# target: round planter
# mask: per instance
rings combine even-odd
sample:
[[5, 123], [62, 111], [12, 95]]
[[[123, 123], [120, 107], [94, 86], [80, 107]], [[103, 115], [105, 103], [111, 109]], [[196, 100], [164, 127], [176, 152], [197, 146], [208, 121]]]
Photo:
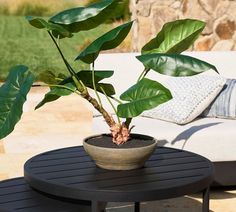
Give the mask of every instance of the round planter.
[[[102, 168], [112, 170], [130, 170], [139, 168], [143, 166], [148, 158], [149, 158], [156, 148], [157, 140], [152, 137], [144, 135], [136, 134], [131, 134], [131, 141], [127, 142], [127, 145], [122, 145], [118, 146], [112, 142], [111, 134], [102, 134], [100, 135], [93, 136], [86, 138], [83, 142], [83, 146], [85, 150], [91, 158], [95, 161], [96, 165]], [[105, 140], [110, 140], [110, 145], [106, 147]], [[132, 144], [128, 142], [132, 142]]]

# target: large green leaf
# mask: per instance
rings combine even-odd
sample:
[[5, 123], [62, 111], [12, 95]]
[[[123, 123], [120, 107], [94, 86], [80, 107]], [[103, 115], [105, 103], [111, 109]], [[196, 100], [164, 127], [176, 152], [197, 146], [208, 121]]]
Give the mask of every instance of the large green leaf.
[[177, 54], [161, 54], [157, 53], [155, 54], [150, 54], [138, 56], [136, 58], [140, 61], [142, 62], [146, 69], [151, 69], [158, 72], [162, 74], [173, 76], [189, 76], [201, 73], [210, 69], [212, 69], [218, 72], [215, 66], [201, 60], [189, 56]]
[[128, 103], [120, 104], [119, 104], [117, 108], [118, 116], [121, 117], [126, 118], [130, 118], [135, 117], [141, 114], [143, 111], [151, 109], [171, 99], [173, 97], [172, 96], [169, 90], [159, 83], [155, 81], [145, 78], [143, 78], [143, 79], [133, 86], [126, 91], [120, 96], [121, 100], [128, 101]]
[[57, 38], [57, 37], [61, 38], [68, 37], [72, 37], [72, 33], [71, 33], [64, 27], [58, 24], [56, 24], [48, 22], [41, 18], [31, 17], [33, 16], [27, 16], [26, 18], [30, 24], [36, 28], [40, 29], [44, 29], [48, 31], [51, 31], [53, 35]]
[[205, 27], [205, 23], [201, 21], [192, 19], [186, 19], [182, 20], [179, 20], [167, 23], [163, 27], [156, 37], [147, 43], [142, 49], [142, 54], [153, 53], [180, 53], [186, 50], [190, 47], [200, 34], [204, 28]]
[[[70, 95], [72, 93], [76, 91], [76, 87], [73, 81], [72, 77], [69, 77], [59, 83], [59, 86], [63, 86], [67, 88], [59, 87], [54, 87], [45, 95], [43, 100], [37, 105], [35, 109], [37, 109], [49, 102], [50, 102], [54, 101], [58, 99], [62, 96]], [[106, 95], [111, 96], [115, 94], [115, 92], [114, 87], [110, 84], [103, 83], [99, 83], [102, 79], [108, 78], [112, 76], [114, 72], [112, 71], [95, 71], [95, 84], [98, 92], [104, 93], [103, 92], [101, 88], [102, 87], [106, 94]], [[92, 72], [89, 70], [85, 71], [81, 71], [77, 73], [77, 77], [82, 81], [85, 86], [93, 89], [92, 76]]]
[[[115, 90], [113, 86], [114, 85], [112, 85], [108, 83], [98, 83], [96, 84], [97, 90], [97, 91], [103, 94], [103, 90], [104, 90], [106, 95], [109, 96], [113, 96], [115, 94]], [[90, 85], [89, 87], [93, 89], [92, 85], [91, 87]]]
[[86, 7], [82, 7], [69, 9], [61, 12], [50, 18], [49, 21], [50, 22], [62, 25], [69, 31], [72, 33], [77, 32], [84, 30], [88, 30], [96, 27], [102, 23], [108, 18], [111, 17], [115, 9], [121, 0], [102, 0], [102, 1], [90, 5]]
[[[80, 79], [82, 81], [85, 86], [93, 89], [92, 75], [92, 71], [90, 70], [82, 70], [76, 74], [79, 80]], [[111, 77], [113, 75], [114, 71], [108, 70], [102, 70], [96, 71], [95, 69], [94, 74], [94, 78], [95, 84], [97, 88], [99, 87], [98, 83], [104, 79], [107, 78]], [[106, 94], [110, 96], [110, 95], [114, 95], [115, 93], [113, 86], [107, 86], [110, 88], [112, 87], [112, 89], [105, 90]], [[72, 77], [68, 77], [59, 84], [61, 84], [70, 83], [68, 82], [72, 83], [73, 81]], [[105, 87], [107, 87], [106, 85]]]
[[[77, 73], [78, 78], [87, 86], [90, 85], [92, 85], [92, 71], [90, 70], [84, 70]], [[113, 77], [114, 71], [110, 70], [102, 70], [96, 71], [95, 69], [94, 74], [95, 83], [97, 83], [101, 81], [106, 78], [110, 78], [112, 75]]]
[[65, 74], [60, 73], [57, 75], [56, 75], [51, 71], [45, 71], [41, 73], [37, 76], [37, 81], [39, 81], [43, 82], [47, 84], [57, 84], [64, 80], [64, 79], [68, 77], [64, 75]]
[[5, 137], [12, 132], [16, 124], [20, 119], [23, 112], [23, 105], [26, 100], [26, 97], [34, 81], [34, 77], [32, 73], [28, 71], [28, 67], [20, 65], [22, 66], [17, 66], [12, 69], [11, 70], [5, 82], [0, 88], [0, 139], [1, 139]]
[[112, 49], [118, 46], [125, 38], [129, 32], [131, 28], [133, 21], [126, 23], [117, 27], [106, 33], [97, 39], [93, 42], [83, 51], [80, 54], [76, 59], [77, 60], [81, 60], [86, 63], [90, 64], [94, 62], [98, 56], [99, 52], [103, 50], [107, 50]]

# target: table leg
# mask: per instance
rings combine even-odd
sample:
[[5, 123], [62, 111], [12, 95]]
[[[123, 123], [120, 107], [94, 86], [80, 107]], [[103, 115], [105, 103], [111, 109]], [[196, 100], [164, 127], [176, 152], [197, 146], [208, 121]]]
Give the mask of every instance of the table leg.
[[92, 212], [105, 212], [105, 209], [107, 202], [92, 201]]
[[202, 199], [203, 199], [202, 206], [202, 212], [209, 212], [209, 195], [210, 187], [208, 186], [207, 188], [203, 190]]
[[140, 212], [140, 202], [135, 202], [134, 205], [134, 212]]

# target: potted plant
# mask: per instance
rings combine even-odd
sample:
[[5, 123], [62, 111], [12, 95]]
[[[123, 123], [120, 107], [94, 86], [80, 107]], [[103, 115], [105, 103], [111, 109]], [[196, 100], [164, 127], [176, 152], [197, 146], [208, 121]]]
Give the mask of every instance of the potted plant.
[[[209, 69], [213, 69], [217, 71], [214, 66], [198, 59], [180, 54], [191, 46], [205, 27], [205, 23], [201, 21], [188, 19], [175, 21], [165, 24], [159, 33], [142, 48], [141, 55], [136, 58], [144, 65], [144, 69], [136, 83], [126, 90], [119, 98], [115, 97], [115, 89], [111, 84], [100, 82], [112, 76], [113, 71], [104, 71], [94, 70], [96, 59], [101, 51], [109, 50], [118, 46], [125, 38], [128, 34], [132, 26], [133, 21], [123, 24], [111, 30], [95, 40], [79, 53], [75, 60], [84, 62], [90, 65], [90, 70], [81, 70], [80, 67], [76, 70], [70, 65], [59, 46], [58, 41], [67, 38], [71, 38], [73, 34], [82, 31], [89, 30], [96, 27], [109, 18], [121, 0], [101, 0], [100, 2], [92, 4], [86, 7], [74, 8], [60, 12], [52, 17], [47, 21], [41, 18], [27, 17], [28, 22], [33, 26], [37, 28], [46, 30], [48, 34], [58, 51], [70, 76], [66, 77], [56, 76], [46, 75], [45, 82], [49, 84], [50, 90], [36, 107], [36, 110], [46, 103], [53, 101], [63, 96], [75, 93], [89, 102], [103, 117], [110, 129], [111, 134], [91, 137], [84, 140], [84, 148], [87, 151], [100, 167], [111, 169], [133, 169], [143, 166], [144, 162], [154, 150], [156, 146], [156, 140], [149, 136], [134, 134], [131, 133], [132, 127], [131, 122], [133, 118], [140, 115], [143, 111], [151, 109], [171, 99], [171, 92], [161, 84], [153, 80], [148, 78], [148, 72], [153, 71], [172, 76], [190, 76], [200, 73]], [[0, 123], [0, 139], [6, 136], [13, 130], [15, 125], [21, 117], [23, 105], [26, 99], [26, 96], [35, 79], [32, 73], [28, 71], [26, 66], [21, 66], [16, 67], [11, 70], [7, 79], [0, 89], [0, 112], [1, 116]], [[103, 106], [100, 95], [105, 95], [108, 102], [112, 104], [114, 111], [117, 117], [117, 122], [114, 118]], [[118, 102], [117, 108], [111, 103], [111, 99]], [[91, 94], [91, 90], [95, 93], [95, 98]]]

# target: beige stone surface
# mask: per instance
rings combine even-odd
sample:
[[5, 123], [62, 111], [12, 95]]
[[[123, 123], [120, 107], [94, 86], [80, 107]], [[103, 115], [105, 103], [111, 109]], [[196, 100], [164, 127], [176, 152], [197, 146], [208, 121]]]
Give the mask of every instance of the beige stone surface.
[[197, 39], [199, 40], [195, 42], [194, 46], [197, 51], [206, 51], [210, 49], [211, 49], [214, 44], [214, 36], [210, 35], [208, 36], [204, 36], [199, 39]]
[[[131, 3], [132, 18], [137, 20], [137, 26], [133, 28], [133, 50], [139, 51], [144, 44], [158, 33], [162, 27], [164, 23], [175, 20], [188, 18], [201, 20], [206, 22], [206, 26], [201, 35], [192, 49], [201, 51], [206, 50], [222, 50], [222, 51], [235, 48], [236, 39], [234, 35], [236, 31], [236, 1], [232, 0], [132, 0]], [[217, 43], [223, 40], [231, 40], [233, 43], [232, 48], [227, 47]], [[145, 27], [148, 21], [150, 27]], [[143, 19], [144, 15], [146, 19]]]
[[231, 39], [229, 40], [222, 40], [218, 42], [213, 46], [212, 51], [222, 51], [220, 50], [224, 51], [228, 51], [233, 50], [235, 44], [233, 40]]
[[88, 124], [91, 123], [92, 115], [81, 97], [73, 95], [62, 97], [56, 101], [46, 104], [41, 108], [34, 110], [35, 106], [40, 102], [47, 90], [47, 88], [32, 88], [27, 101], [24, 107], [24, 112], [20, 121], [16, 126], [14, 131], [10, 135], [3, 139], [4, 148], [6, 153], [25, 153], [40, 152], [52, 149], [74, 145], [81, 145], [83, 137], [90, 135], [91, 131], [91, 126]]
[[5, 152], [5, 151], [4, 147], [3, 142], [2, 143], [0, 139], [0, 154]]
[[159, 6], [159, 5], [152, 8], [152, 20], [153, 21], [149, 20], [152, 24], [153, 26], [152, 30], [152, 34], [155, 34], [155, 32], [159, 32], [164, 24], [167, 22], [172, 21], [177, 19], [178, 15], [176, 12], [176, 10], [170, 7], [166, 6]]
[[230, 39], [232, 38], [236, 29], [236, 28], [235, 24], [234, 19], [230, 18], [226, 15], [224, 15], [215, 22], [214, 26], [214, 30], [216, 34], [217, 34], [219, 38], [223, 40]]
[[49, 90], [46, 88], [32, 88], [28, 95], [27, 100], [23, 108], [24, 112], [22, 118], [16, 126], [13, 132], [8, 136], [0, 141], [0, 180], [24, 175], [23, 174], [23, 166], [26, 160], [36, 154], [46, 151], [59, 148], [80, 145], [82, 145], [82, 140], [91, 134], [91, 125], [92, 115], [87, 105], [81, 97], [74, 95], [63, 97], [56, 101], [48, 104], [35, 111], [34, 108], [40, 102], [44, 95]]

